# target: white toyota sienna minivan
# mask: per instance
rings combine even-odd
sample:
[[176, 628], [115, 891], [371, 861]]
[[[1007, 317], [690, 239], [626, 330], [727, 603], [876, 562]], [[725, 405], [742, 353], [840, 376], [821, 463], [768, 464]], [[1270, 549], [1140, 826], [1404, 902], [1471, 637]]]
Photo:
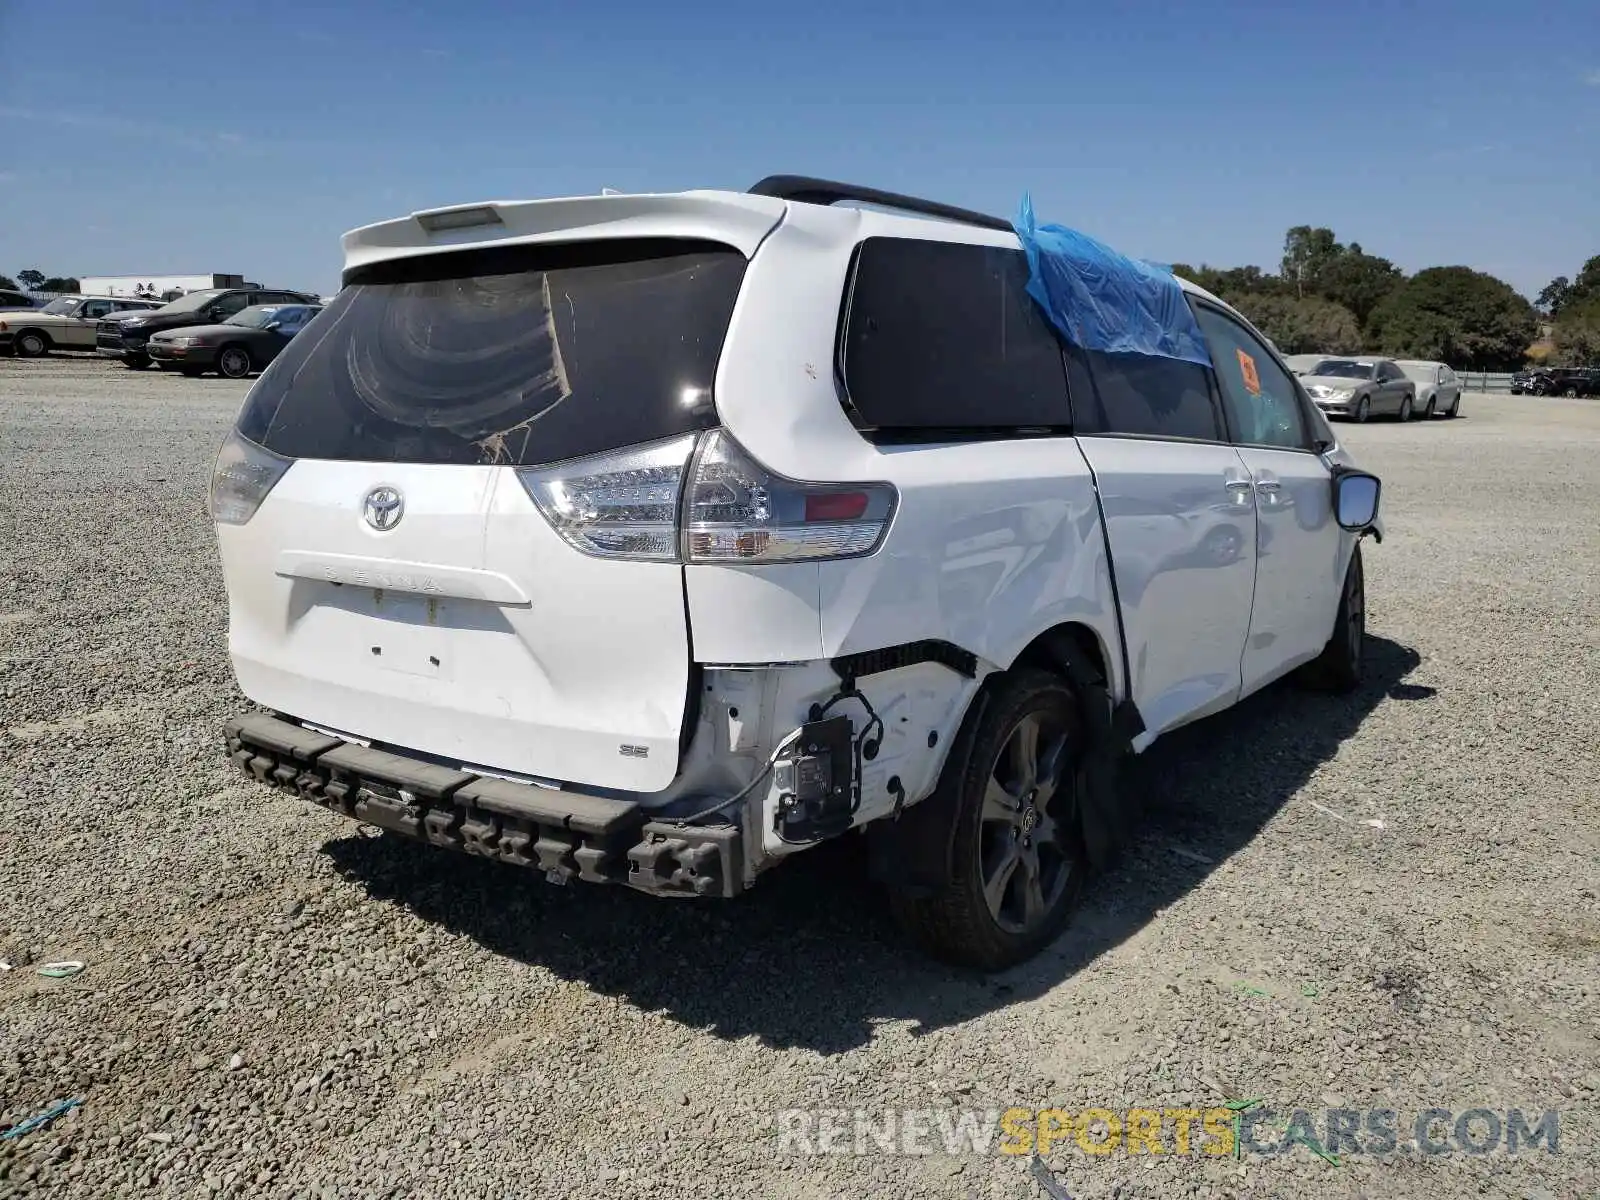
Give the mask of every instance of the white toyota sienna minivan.
[[1378, 479], [1357, 469], [1278, 355], [1238, 312], [1190, 284], [1165, 277], [1211, 364], [1077, 343], [1030, 293], [1030, 256], [1012, 223], [925, 200], [785, 175], [751, 189], [490, 203], [422, 212], [346, 234], [344, 288], [255, 382], [217, 460], [210, 496], [229, 599], [229, 650], [240, 687], [257, 708], [227, 724], [230, 757], [258, 779], [385, 830], [539, 870], [552, 882], [612, 882], [663, 895], [736, 896], [793, 852], [859, 830], [896, 913], [921, 945], [952, 962], [996, 968], [1028, 957], [1057, 936], [1121, 827], [1115, 765], [1166, 731], [1222, 709], [1292, 671], [1320, 686], [1354, 688], [1361, 674], [1365, 605], [1359, 541], [1378, 527]]

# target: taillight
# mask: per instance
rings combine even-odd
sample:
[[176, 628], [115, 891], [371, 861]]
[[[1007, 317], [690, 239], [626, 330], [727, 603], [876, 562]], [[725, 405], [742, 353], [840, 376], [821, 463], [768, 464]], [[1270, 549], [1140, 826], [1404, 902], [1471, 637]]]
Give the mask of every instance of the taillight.
[[293, 461], [275, 454], [245, 439], [236, 430], [230, 432], [218, 453], [209, 490], [209, 510], [214, 521], [220, 524], [242, 525], [248, 522]]
[[696, 440], [692, 434], [668, 441], [580, 460], [554, 468], [518, 470], [517, 475], [527, 493], [559, 535], [578, 550], [598, 557], [664, 561], [675, 561], [679, 552], [676, 519], [685, 469]]
[[804, 483], [777, 476], [753, 460], [731, 437], [721, 430], [708, 434], [698, 450], [684, 502], [685, 542], [689, 562], [780, 562], [854, 557], [873, 553], [886, 533], [896, 500], [895, 488], [885, 483]]
[[516, 472], [525, 490], [555, 530], [573, 547], [597, 557], [661, 561], [774, 563], [854, 557], [872, 553], [882, 541], [895, 507], [896, 491], [889, 483], [805, 483], [778, 476], [760, 465], [727, 434], [720, 430], [542, 469], [524, 468]]

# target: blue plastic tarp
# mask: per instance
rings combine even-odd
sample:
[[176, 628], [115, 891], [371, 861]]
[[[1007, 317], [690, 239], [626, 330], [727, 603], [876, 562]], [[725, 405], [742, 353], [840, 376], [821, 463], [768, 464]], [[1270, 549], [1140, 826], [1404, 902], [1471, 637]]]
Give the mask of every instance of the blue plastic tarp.
[[1030, 198], [1024, 196], [1014, 225], [1030, 267], [1029, 293], [1059, 332], [1081, 348], [1095, 351], [1140, 353], [1212, 365], [1201, 334], [1177, 280], [1168, 269], [1127, 257], [1084, 234], [1059, 225], [1037, 225]]

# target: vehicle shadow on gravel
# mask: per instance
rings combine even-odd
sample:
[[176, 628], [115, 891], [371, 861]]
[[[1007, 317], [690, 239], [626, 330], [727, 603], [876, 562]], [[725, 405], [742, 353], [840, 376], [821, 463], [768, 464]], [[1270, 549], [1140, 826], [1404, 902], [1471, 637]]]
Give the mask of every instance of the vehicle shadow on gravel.
[[671, 901], [610, 887], [551, 887], [529, 872], [391, 837], [347, 836], [323, 847], [339, 873], [363, 886], [374, 900], [403, 906], [422, 919], [474, 939], [488, 949], [726, 1039], [754, 1036], [768, 1045], [837, 1053], [866, 1044], [882, 1021], [908, 1021], [924, 1033], [1047, 991], [1137, 932], [1251, 840], [1381, 701], [1428, 702], [1433, 690], [1402, 683], [1421, 660], [1415, 650], [1369, 635], [1365, 684], [1351, 696], [1326, 696], [1276, 684], [1230, 711], [1169, 735], [1133, 763], [1125, 778], [1126, 794], [1141, 807], [1142, 825], [1117, 864], [1097, 882], [1070, 932], [1040, 957], [999, 977], [965, 974], [928, 961], [906, 946], [886, 915], [853, 842], [801, 854], [738, 901]]

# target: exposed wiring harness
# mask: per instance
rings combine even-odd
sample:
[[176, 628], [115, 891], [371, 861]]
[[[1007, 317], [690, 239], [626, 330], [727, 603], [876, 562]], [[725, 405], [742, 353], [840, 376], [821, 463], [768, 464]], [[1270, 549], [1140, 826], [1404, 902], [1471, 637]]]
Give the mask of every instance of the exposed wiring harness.
[[[856, 686], [854, 680], [846, 680], [842, 689], [823, 705], [812, 707], [811, 720], [822, 720], [834, 706], [842, 701], [853, 699], [861, 703], [867, 714], [868, 720], [855, 740], [856, 766], [859, 775], [862, 759], [869, 760], [875, 757], [884, 737], [884, 724], [867, 698]], [[868, 742], [875, 727], [878, 738]]]
[[[875, 758], [886, 734], [884, 724], [867, 698], [858, 688], [853, 678], [845, 678], [839, 692], [822, 705], [813, 705], [810, 715], [812, 721], [822, 720], [835, 705], [847, 700], [857, 700], [865, 709], [868, 719], [853, 742], [853, 777], [851, 783], [851, 802], [850, 811], [853, 815], [859, 807], [864, 762]], [[871, 738], [875, 728], [877, 737]]]
[[[860, 692], [853, 680], [846, 680], [841, 690], [824, 704], [811, 706], [810, 722], [821, 721], [833, 707], [843, 701], [853, 699], [859, 701], [867, 713], [868, 720], [853, 740], [854, 774], [851, 787], [853, 812], [859, 804], [859, 794], [863, 760], [873, 759], [882, 743], [885, 731], [884, 724], [865, 695]], [[708, 807], [690, 814], [664, 818], [675, 825], [683, 827], [719, 813], [745, 799], [769, 776], [780, 757], [800, 738], [804, 731], [803, 727], [793, 731], [780, 742], [754, 777], [736, 793]], [[875, 729], [877, 737], [869, 741]]]
[[746, 785], [733, 795], [718, 802], [712, 806], [688, 815], [666, 818], [676, 825], [683, 826], [715, 814], [743, 800], [763, 782], [770, 773], [780, 756], [801, 736], [802, 730], [797, 729], [784, 738], [774, 750], [759, 771]]

